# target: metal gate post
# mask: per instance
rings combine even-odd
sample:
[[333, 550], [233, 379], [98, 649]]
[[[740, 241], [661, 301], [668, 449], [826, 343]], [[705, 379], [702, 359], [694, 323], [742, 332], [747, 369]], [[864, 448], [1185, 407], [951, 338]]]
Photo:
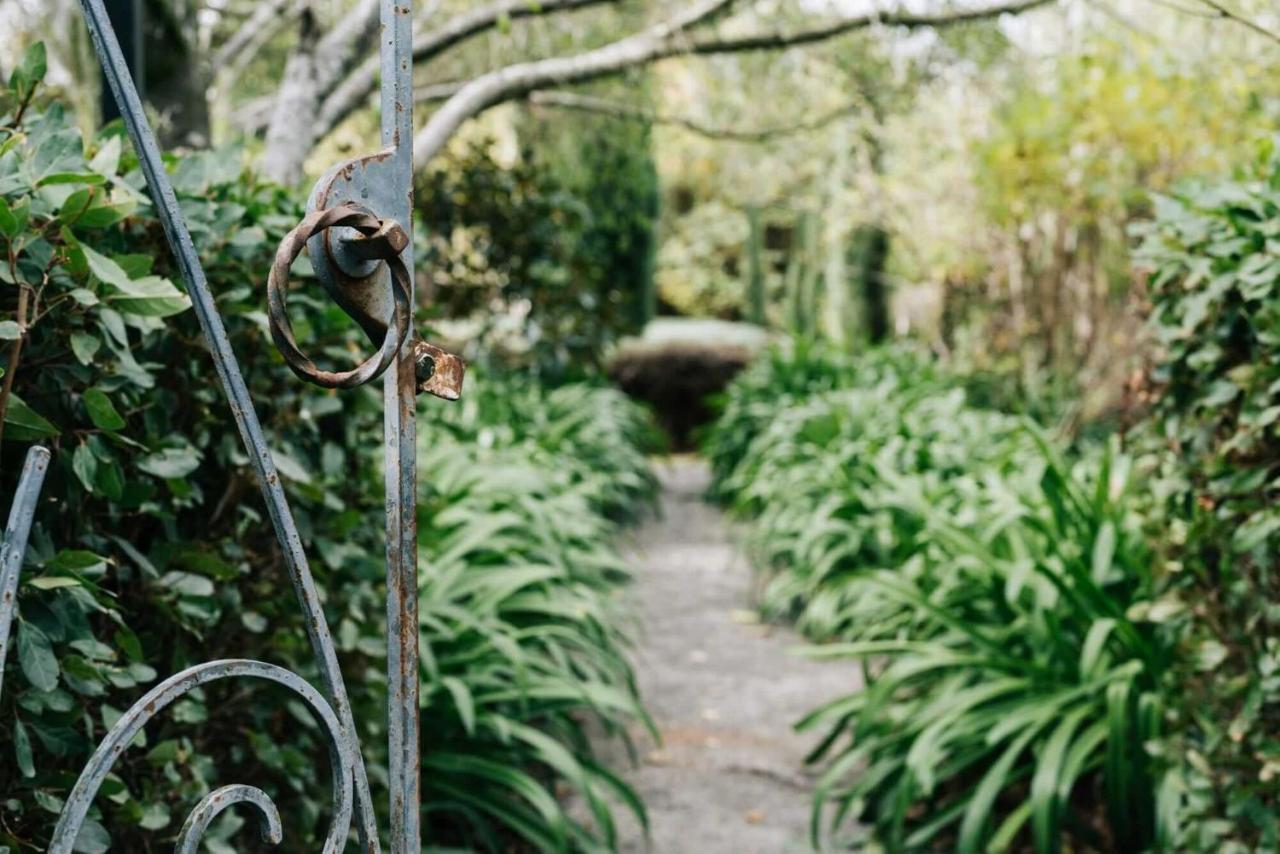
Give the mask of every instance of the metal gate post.
[[[325, 388], [352, 388], [383, 376], [386, 533], [390, 851], [396, 854], [421, 852], [419, 744], [415, 399], [420, 392], [455, 401], [462, 394], [463, 361], [413, 335], [412, 214], [412, 0], [381, 0], [381, 115], [383, 151], [337, 165], [315, 184], [304, 220], [281, 243], [266, 284], [270, 334], [294, 374]], [[329, 741], [333, 782], [333, 819], [322, 850], [343, 851], [353, 817], [365, 852], [380, 850], [379, 834], [355, 724], [320, 599], [272, 455], [138, 96], [101, 0], [80, 0], [93, 42], [136, 153], [254, 471], [300, 605], [324, 688], [323, 695], [295, 674], [267, 662], [233, 659], [198, 664], [171, 676], [138, 700], [107, 732], [68, 797], [48, 849], [56, 854], [70, 854], [96, 794], [117, 758], [145, 723], [182, 695], [212, 681], [230, 678], [267, 679], [296, 693], [314, 713]], [[318, 279], [334, 301], [357, 322], [379, 351], [350, 371], [321, 371], [297, 346], [287, 311], [288, 270], [306, 246]], [[265, 792], [252, 786], [230, 785], [211, 792], [192, 811], [178, 840], [178, 852], [195, 852], [215, 815], [235, 804], [251, 804], [261, 817], [264, 841], [279, 842], [283, 833], [275, 806]], [[0, 547], [0, 651], [16, 604], [17, 579], [40, 483], [34, 473], [20, 487], [19, 513]], [[31, 452], [30, 472], [42, 472], [49, 452], [39, 447]]]
[[[400, 350], [384, 374], [384, 436], [386, 512], [387, 641], [389, 774], [392, 784], [390, 811], [392, 854], [417, 854], [421, 849], [419, 825], [419, 772], [416, 468], [415, 399], [419, 378], [430, 381], [439, 367], [421, 343], [414, 345], [411, 319]], [[412, 0], [380, 0], [381, 153], [337, 165], [318, 181], [307, 207], [314, 212], [348, 204], [366, 207], [385, 222], [403, 223], [410, 236], [413, 203], [412, 124]], [[349, 309], [374, 341], [385, 335], [393, 310], [386, 288], [377, 287], [378, 270], [369, 265], [358, 234], [326, 232], [308, 243], [315, 272], [338, 303]], [[399, 255], [412, 271], [412, 240], [408, 239]], [[412, 304], [413, 279], [406, 287]]]
[[[384, 377], [385, 484], [387, 511], [386, 531], [389, 713], [388, 726], [390, 779], [396, 782], [391, 795], [390, 850], [395, 854], [418, 854], [421, 850], [419, 823], [420, 785], [418, 656], [415, 367], [408, 340]], [[412, 0], [381, 0], [381, 111], [382, 145], [392, 153], [386, 167], [392, 175], [386, 197], [374, 199], [375, 211], [411, 228], [413, 197], [412, 141]], [[408, 269], [413, 270], [411, 238], [403, 252]]]

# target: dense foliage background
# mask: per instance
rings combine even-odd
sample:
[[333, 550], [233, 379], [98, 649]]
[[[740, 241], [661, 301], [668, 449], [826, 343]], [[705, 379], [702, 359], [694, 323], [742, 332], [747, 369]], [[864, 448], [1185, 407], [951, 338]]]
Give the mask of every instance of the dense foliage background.
[[1184, 682], [1200, 700], [1186, 708], [1186, 785], [1192, 809], [1202, 819], [1201, 834], [1193, 843], [1208, 849], [1243, 839], [1264, 848], [1279, 845], [1280, 744], [1275, 737], [1280, 685], [1277, 681], [1276, 549], [1280, 518], [1275, 508], [1280, 379], [1276, 371], [1277, 321], [1280, 316], [1280, 263], [1274, 250], [1280, 230], [1280, 162], [1273, 141], [1265, 142], [1253, 163], [1244, 165], [1232, 180], [1201, 179], [1155, 201], [1156, 219], [1140, 228], [1139, 262], [1150, 276], [1153, 332], [1160, 346], [1144, 394], [1154, 399], [1153, 415], [1136, 437], [1162, 455], [1157, 483], [1169, 519], [1160, 546], [1172, 557], [1167, 583], [1186, 645]]
[[[645, 816], [633, 790], [598, 760], [587, 732], [616, 736], [649, 725], [628, 664], [628, 621], [617, 600], [627, 572], [611, 544], [657, 491], [644, 454], [659, 445], [647, 416], [598, 379], [601, 364], [628, 376], [623, 339], [660, 314], [742, 321], [778, 347], [731, 346], [725, 325], [684, 325], [685, 340], [641, 340], [639, 378], [683, 443], [704, 411], [698, 397], [755, 358], [724, 396], [703, 448], [713, 471], [712, 495], [743, 520], [763, 618], [792, 624], [813, 644], [804, 651], [850, 673], [849, 688], [800, 722], [815, 740], [813, 838], [882, 849], [1268, 851], [1280, 848], [1280, 644], [1277, 576], [1280, 287], [1280, 21], [1273, 0], [1060, 0], [1001, 17], [891, 25], [853, 5], [758, 2], [710, 13], [663, 62], [552, 78], [497, 99], [417, 163], [417, 316], [474, 365], [462, 404], [421, 404], [423, 713], [429, 838], [468, 849], [610, 850], [616, 808]], [[12, 74], [0, 100], [0, 494], [11, 493], [25, 448], [38, 441], [56, 452], [20, 593], [20, 614], [0, 714], [0, 851], [41, 845], [90, 746], [149, 683], [196, 660], [253, 655], [315, 674], [262, 506], [120, 126], [100, 130], [95, 61], [72, 0], [0, 0], [0, 67]], [[261, 179], [274, 154], [291, 154], [287, 182], [379, 145], [373, 87], [319, 129], [291, 118], [288, 88], [298, 67], [329, 78], [296, 115], [322, 115], [373, 55], [375, 2], [147, 0], [145, 88], [172, 174], [287, 485], [353, 693], [376, 789], [383, 783], [379, 403], [370, 389], [338, 395], [298, 384], [268, 345], [260, 291], [272, 248], [299, 217], [303, 191]], [[80, 848], [151, 850], [211, 784], [252, 778], [292, 817], [286, 847], [309, 850], [327, 815], [313, 726], [286, 697], [231, 688], [191, 695], [117, 766]], [[480, 4], [443, 0], [419, 17], [418, 46], [444, 34], [445, 47], [417, 58], [420, 124], [476, 75], [594, 51], [687, 9], [678, 1]], [[343, 315], [317, 294], [302, 261], [290, 305], [298, 335], [325, 361], [344, 366], [367, 346]], [[239, 820], [226, 815], [213, 846], [234, 851]], [[972, 8], [941, 2], [902, 5], [925, 16]], [[761, 48], [709, 51], [706, 46], [746, 36]], [[568, 794], [591, 816], [566, 813]]]

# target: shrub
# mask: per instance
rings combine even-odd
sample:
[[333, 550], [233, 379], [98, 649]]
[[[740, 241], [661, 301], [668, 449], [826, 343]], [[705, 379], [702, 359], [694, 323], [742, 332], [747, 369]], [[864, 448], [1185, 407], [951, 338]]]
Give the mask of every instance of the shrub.
[[1280, 262], [1275, 252], [1280, 228], [1280, 155], [1267, 143], [1257, 163], [1234, 180], [1196, 183], [1156, 200], [1154, 221], [1139, 227], [1138, 263], [1148, 271], [1152, 305], [1151, 328], [1160, 347], [1151, 374], [1152, 416], [1138, 436], [1164, 456], [1158, 489], [1170, 521], [1162, 545], [1176, 571], [1167, 581], [1173, 595], [1190, 604], [1178, 618], [1187, 633], [1184, 680], [1187, 687], [1179, 728], [1188, 829], [1181, 846], [1203, 850], [1273, 849], [1280, 844], [1280, 743], [1274, 738], [1280, 715], [1280, 661], [1277, 546], [1280, 542], [1280, 512], [1275, 505], [1280, 461]]
[[873, 383], [887, 370], [896, 370], [895, 375], [905, 382], [928, 382], [933, 376], [933, 366], [913, 348], [906, 345], [876, 349], [855, 358], [820, 342], [801, 339], [786, 348], [774, 348], [759, 357], [731, 383], [725, 393], [716, 401], [721, 415], [704, 436], [704, 450], [710, 462], [713, 479], [713, 494], [727, 498], [726, 480], [747, 454], [752, 443], [780, 412], [817, 392]]
[[[1041, 852], [1072, 844], [1129, 851], [1162, 844], [1173, 833], [1163, 765], [1156, 754], [1172, 657], [1172, 642], [1155, 621], [1170, 603], [1152, 603], [1155, 587], [1142, 506], [1127, 492], [1131, 461], [1109, 449], [1070, 466], [1038, 430], [1006, 415], [974, 408], [936, 372], [898, 357], [865, 360], [850, 391], [820, 392], [775, 415], [721, 482], [721, 488], [752, 521], [750, 539], [766, 579], [761, 603], [767, 616], [795, 619], [806, 634], [834, 642], [808, 649], [807, 655], [859, 662], [867, 686], [816, 709], [799, 726], [825, 732], [810, 758], [825, 765], [815, 794], [814, 839], [827, 814], [838, 835], [855, 833], [859, 823], [891, 851], [943, 847], [966, 851], [1032, 845]], [[794, 365], [777, 373], [786, 376], [820, 376], [824, 367]], [[819, 385], [847, 385], [849, 374]], [[740, 436], [727, 426], [717, 436]]]
[[[167, 246], [118, 125], [85, 144], [57, 103], [42, 108], [27, 96], [42, 72], [39, 51], [30, 54], [7, 91], [0, 157], [0, 303], [8, 352], [0, 493], [11, 494], [26, 445], [39, 440], [55, 452], [22, 578], [15, 646], [0, 701], [1, 848], [44, 845], [66, 793], [103, 730], [161, 674], [219, 657], [254, 657], [289, 667], [316, 683], [310, 650], [258, 493], [187, 301], [175, 284]], [[641, 447], [649, 422], [616, 393], [593, 387], [538, 388], [519, 378], [472, 377], [463, 408], [423, 404], [422, 596], [424, 813], [430, 842], [507, 849], [520, 843], [556, 850], [609, 843], [606, 796], [640, 812], [636, 798], [593, 759], [583, 733], [592, 718], [614, 731], [641, 712], [612, 595], [626, 575], [609, 545], [615, 522], [633, 513], [654, 488]], [[267, 341], [262, 285], [277, 242], [302, 214], [295, 194], [257, 182], [232, 150], [169, 159], [171, 175], [256, 406], [267, 428], [335, 638], [376, 792], [385, 776], [383, 640], [384, 622], [380, 400], [375, 388], [337, 394], [296, 381]], [[288, 848], [312, 851], [328, 811], [315, 728], [299, 724], [293, 705], [238, 684], [190, 694], [117, 763], [82, 839], [83, 850], [144, 850], [176, 831], [186, 810], [215, 784], [251, 781], [271, 794], [285, 816]], [[308, 282], [289, 299], [295, 330], [321, 358], [344, 364], [366, 346], [349, 321]], [[554, 796], [560, 784], [580, 790], [595, 815], [591, 828], [566, 816]], [[212, 849], [230, 852], [239, 819], [228, 812], [213, 833]]]
[[[562, 156], [544, 164], [527, 148], [510, 164], [499, 163], [489, 143], [458, 148], [421, 171], [416, 182], [416, 203], [423, 237], [417, 261], [433, 270], [427, 288], [445, 318], [467, 322], [469, 344], [481, 343], [467, 357], [541, 370], [548, 377], [582, 376], [582, 365], [597, 366], [608, 343], [643, 325], [652, 276], [651, 243], [656, 215], [656, 192], [647, 136], [623, 145], [578, 134], [571, 137], [582, 152], [561, 151]], [[575, 174], [566, 174], [565, 160], [588, 160]]]
[[936, 510], [963, 525], [976, 521], [988, 477], [1033, 476], [1032, 444], [1013, 418], [965, 406], [963, 393], [926, 385], [904, 386], [898, 376], [889, 373], [881, 383], [867, 388], [818, 395], [775, 418], [724, 486], [735, 496], [735, 506], [754, 517], [748, 543], [767, 576], [760, 600], [766, 616], [797, 621], [801, 630], [817, 640], [839, 637], [849, 628], [850, 582], [860, 578], [867, 568], [901, 566], [929, 539], [917, 514], [901, 506], [902, 489], [921, 491]]

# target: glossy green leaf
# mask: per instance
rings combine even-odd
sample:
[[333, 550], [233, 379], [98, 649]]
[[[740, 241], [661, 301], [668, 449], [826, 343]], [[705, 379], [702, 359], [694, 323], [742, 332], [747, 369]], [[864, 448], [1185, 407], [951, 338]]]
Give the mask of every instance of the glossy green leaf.
[[58, 660], [47, 635], [29, 622], [23, 621], [18, 624], [17, 641], [17, 656], [21, 669], [31, 686], [40, 691], [53, 691], [58, 685], [60, 669]]
[[5, 414], [5, 436], [10, 439], [31, 442], [59, 435], [60, 431], [56, 426], [33, 410], [16, 394], [10, 393]]
[[119, 431], [125, 426], [125, 420], [116, 409], [109, 396], [99, 388], [89, 388], [84, 393], [84, 402], [91, 420], [100, 429], [110, 431]]

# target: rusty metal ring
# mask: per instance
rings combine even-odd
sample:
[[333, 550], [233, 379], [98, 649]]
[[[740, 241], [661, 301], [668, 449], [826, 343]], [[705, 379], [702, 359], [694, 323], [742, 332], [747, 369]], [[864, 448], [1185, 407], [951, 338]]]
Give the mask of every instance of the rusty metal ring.
[[367, 383], [381, 375], [395, 358], [408, 335], [411, 310], [409, 293], [411, 284], [408, 270], [397, 252], [389, 247], [379, 258], [388, 264], [394, 307], [393, 322], [388, 324], [384, 340], [378, 353], [368, 358], [354, 369], [336, 372], [322, 370], [298, 348], [287, 312], [286, 298], [289, 270], [312, 235], [335, 226], [352, 227], [366, 236], [376, 235], [385, 223], [369, 211], [353, 203], [310, 213], [282, 240], [269, 274], [267, 288], [269, 325], [273, 340], [292, 371], [302, 379], [325, 388], [351, 388]]

